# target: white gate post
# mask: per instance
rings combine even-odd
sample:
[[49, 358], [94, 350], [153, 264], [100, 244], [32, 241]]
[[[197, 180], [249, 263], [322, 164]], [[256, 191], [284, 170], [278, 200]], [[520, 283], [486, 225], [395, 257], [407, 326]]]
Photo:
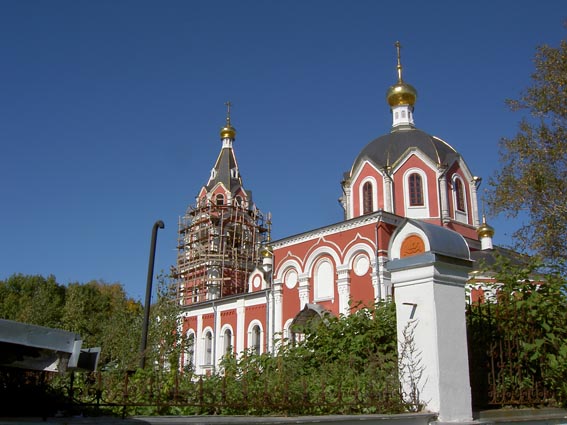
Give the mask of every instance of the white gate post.
[[[437, 412], [439, 422], [472, 422], [471, 399], [466, 331], [465, 304], [465, 286], [472, 263], [467, 245], [461, 236], [450, 230], [429, 224], [409, 221], [398, 229], [390, 245], [390, 261], [387, 267], [390, 271], [394, 290], [397, 318], [398, 347], [401, 354], [406, 349], [400, 361], [407, 366], [400, 369], [400, 377], [406, 395], [418, 389], [420, 400], [428, 411]], [[423, 247], [417, 248], [416, 236], [423, 241]], [[412, 380], [421, 375], [419, 382]], [[407, 238], [409, 244], [403, 244]]]

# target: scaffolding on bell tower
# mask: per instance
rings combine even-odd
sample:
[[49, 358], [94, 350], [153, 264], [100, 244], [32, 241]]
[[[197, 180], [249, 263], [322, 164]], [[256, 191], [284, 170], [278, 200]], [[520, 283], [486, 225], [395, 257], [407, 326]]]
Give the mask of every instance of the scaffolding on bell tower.
[[177, 265], [172, 272], [177, 284], [177, 299], [182, 306], [248, 292], [248, 276], [254, 269], [261, 266], [262, 259], [259, 252], [267, 237], [270, 223], [254, 205], [249, 206], [237, 198], [231, 203], [217, 202], [204, 198], [195, 206], [188, 209], [185, 215], [179, 218]]

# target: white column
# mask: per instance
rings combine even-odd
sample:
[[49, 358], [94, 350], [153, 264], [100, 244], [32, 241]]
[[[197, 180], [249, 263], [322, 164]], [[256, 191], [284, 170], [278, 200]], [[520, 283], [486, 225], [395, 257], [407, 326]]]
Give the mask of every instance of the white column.
[[348, 187], [344, 187], [344, 197], [346, 201], [345, 204], [346, 219], [349, 219], [353, 217], [353, 208], [351, 194], [352, 188], [351, 190], [350, 184], [350, 182]]
[[243, 298], [236, 301], [237, 322], [237, 326], [235, 338], [236, 344], [236, 352], [241, 353], [244, 349], [244, 337], [246, 332], [245, 325], [245, 306]]
[[[283, 335], [283, 290], [281, 280], [279, 281], [275, 281], [273, 290], [274, 292], [274, 306], [273, 327], [273, 331], [275, 335]], [[274, 341], [276, 349], [280, 340]]]
[[310, 293], [309, 280], [309, 276], [306, 274], [301, 274], [299, 277], [299, 284], [298, 288], [300, 305], [300, 311], [305, 307], [305, 305], [309, 303]]
[[213, 344], [215, 344], [213, 349], [214, 351], [213, 364], [214, 370], [217, 370], [219, 363], [220, 359], [223, 357], [224, 353], [222, 341], [221, 328], [222, 327], [221, 320], [221, 315], [218, 306], [213, 308], [214, 320], [214, 337]]
[[372, 272], [371, 273], [371, 280], [374, 292], [374, 300], [377, 301], [381, 298], [380, 287], [380, 279], [379, 274], [378, 263], [375, 259], [371, 261]]
[[[426, 404], [426, 409], [438, 413], [439, 422], [471, 421], [472, 417], [465, 316], [465, 286], [472, 263], [468, 260], [450, 259], [442, 259], [430, 251], [420, 255], [390, 261], [388, 267], [391, 272], [395, 293], [397, 318], [398, 348], [401, 363], [400, 378], [407, 400], [413, 389], [419, 390], [420, 401]], [[416, 383], [411, 380], [421, 373], [421, 379]]]
[[446, 169], [439, 167], [439, 172], [441, 173], [439, 179], [439, 192], [441, 208], [441, 218], [443, 223], [449, 222], [450, 216], [449, 218], [448, 198], [448, 194], [446, 176]]
[[203, 326], [202, 313], [197, 316], [197, 323], [195, 339], [195, 348], [196, 352], [195, 367], [195, 374], [200, 374], [204, 371], [201, 368], [201, 366], [204, 362], [205, 351], [203, 341]]
[[385, 300], [392, 295], [391, 292], [390, 276], [386, 268], [387, 261], [387, 257], [383, 256], [378, 256], [376, 261], [376, 259], [371, 262], [372, 270], [372, 283], [374, 291], [374, 297], [375, 301]]
[[392, 199], [392, 180], [386, 169], [383, 173], [384, 183], [384, 211], [393, 213], [394, 209]]
[[339, 312], [345, 315], [349, 315], [350, 311], [349, 300], [350, 302], [350, 278], [349, 273], [350, 271], [348, 265], [342, 265], [337, 267], [337, 271], [338, 277], [337, 282], [337, 286], [339, 301]]
[[471, 189], [471, 195], [472, 217], [472, 222], [475, 227], [478, 227], [480, 224], [479, 217], [477, 193], [477, 187], [478, 181], [474, 178], [469, 181], [469, 182]]

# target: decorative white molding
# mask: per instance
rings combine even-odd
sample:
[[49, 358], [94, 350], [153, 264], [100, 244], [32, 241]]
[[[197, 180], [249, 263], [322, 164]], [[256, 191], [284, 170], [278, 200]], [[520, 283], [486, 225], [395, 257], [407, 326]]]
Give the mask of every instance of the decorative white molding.
[[310, 293], [310, 286], [309, 275], [305, 274], [301, 274], [299, 277], [299, 283], [298, 292], [300, 304], [300, 310], [302, 310], [305, 305], [309, 303]]
[[324, 227], [308, 232], [303, 233], [279, 240], [272, 243], [273, 249], [279, 249], [295, 245], [303, 242], [322, 238], [323, 237], [364, 226], [370, 223], [377, 223], [380, 217], [383, 217], [381, 221], [387, 224], [399, 225], [405, 218], [386, 213], [385, 215], [382, 211], [378, 211], [375, 213], [366, 215]]
[[[412, 167], [405, 171], [402, 178], [403, 184], [404, 204], [405, 216], [411, 218], [429, 218], [430, 216], [429, 197], [428, 178], [427, 174], [422, 168]], [[409, 175], [416, 174], [421, 177], [421, 185], [423, 200], [423, 205], [415, 206], [410, 205]]]

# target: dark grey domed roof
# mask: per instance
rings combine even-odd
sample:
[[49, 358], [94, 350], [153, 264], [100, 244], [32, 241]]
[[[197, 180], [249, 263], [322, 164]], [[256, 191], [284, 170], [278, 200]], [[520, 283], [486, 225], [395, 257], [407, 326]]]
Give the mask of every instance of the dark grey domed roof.
[[458, 153], [448, 144], [442, 140], [417, 129], [404, 129], [394, 131], [386, 135], [380, 137], [374, 140], [364, 147], [354, 162], [351, 170], [351, 174], [361, 162], [367, 160], [371, 162], [379, 168], [390, 166], [395, 166], [399, 159], [410, 149], [417, 148], [430, 158], [435, 164], [451, 165], [458, 156]]

